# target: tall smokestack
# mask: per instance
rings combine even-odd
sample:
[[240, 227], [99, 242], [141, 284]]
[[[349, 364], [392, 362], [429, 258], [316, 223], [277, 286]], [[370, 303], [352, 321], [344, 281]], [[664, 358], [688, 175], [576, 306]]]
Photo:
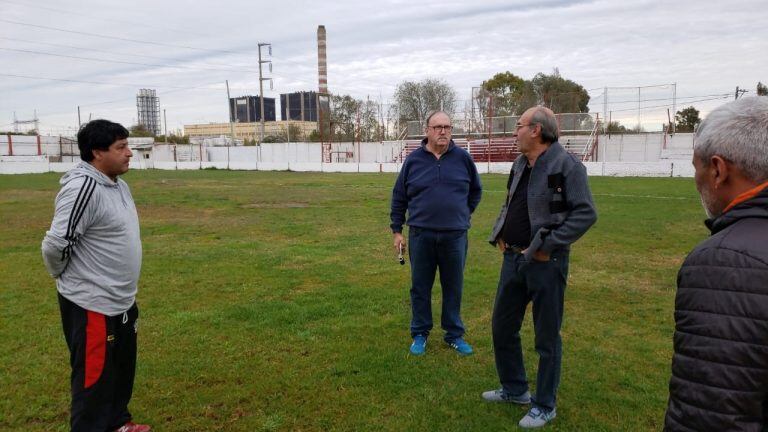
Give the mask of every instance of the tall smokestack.
[[320, 94], [328, 94], [327, 64], [326, 55], [326, 31], [324, 25], [319, 25], [317, 32], [318, 54], [319, 91]]

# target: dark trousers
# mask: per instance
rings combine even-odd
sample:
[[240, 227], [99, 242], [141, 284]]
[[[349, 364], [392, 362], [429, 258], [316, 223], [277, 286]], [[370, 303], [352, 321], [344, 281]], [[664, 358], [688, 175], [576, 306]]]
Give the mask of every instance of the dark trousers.
[[136, 356], [136, 323], [138, 316], [138, 309], [135, 303], [126, 313], [109, 317], [93, 311], [85, 310], [60, 295], [58, 296], [65, 338], [70, 352], [72, 406], [71, 407], [71, 432], [100, 432], [113, 431], [132, 419], [128, 409], [128, 404], [131, 398], [135, 374]]
[[441, 326], [445, 331], [445, 341], [450, 342], [463, 336], [465, 331], [460, 315], [461, 301], [463, 286], [463, 273], [467, 250], [467, 230], [441, 231], [430, 230], [414, 227], [409, 227], [409, 242], [412, 285], [410, 292], [412, 310], [411, 333], [412, 337], [418, 334], [427, 336], [433, 327], [431, 304], [431, 294], [437, 269], [439, 269], [442, 298]]
[[527, 261], [522, 254], [507, 251], [504, 255], [499, 284], [492, 317], [492, 329], [496, 366], [503, 390], [511, 394], [517, 395], [529, 390], [523, 359], [520, 331], [528, 302], [533, 302], [533, 317], [535, 336], [535, 349], [539, 356], [538, 372], [536, 382], [536, 392], [532, 400], [533, 406], [546, 410], [555, 408], [557, 390], [559, 383], [561, 368], [562, 346], [560, 332], [563, 316], [564, 298], [568, 269], [568, 252], [554, 253], [548, 262]]

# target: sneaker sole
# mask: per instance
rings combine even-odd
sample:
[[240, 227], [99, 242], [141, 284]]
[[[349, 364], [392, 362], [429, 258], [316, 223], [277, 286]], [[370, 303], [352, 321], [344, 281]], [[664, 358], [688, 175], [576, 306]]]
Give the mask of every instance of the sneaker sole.
[[524, 405], [528, 405], [532, 402], [530, 398], [526, 399], [488, 399], [484, 397], [481, 396], [484, 401], [488, 403], [498, 403], [509, 404]]

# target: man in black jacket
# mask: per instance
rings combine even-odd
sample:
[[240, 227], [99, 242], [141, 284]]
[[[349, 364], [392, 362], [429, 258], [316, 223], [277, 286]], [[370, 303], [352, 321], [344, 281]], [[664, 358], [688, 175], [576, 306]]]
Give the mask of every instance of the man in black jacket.
[[678, 287], [675, 304], [675, 330], [669, 402], [665, 422], [665, 431], [768, 431], [768, 97], [750, 97], [728, 103], [712, 111], [697, 131], [694, 150], [695, 182], [708, 217], [706, 224], [713, 234], [693, 250], [686, 259], [678, 275]]

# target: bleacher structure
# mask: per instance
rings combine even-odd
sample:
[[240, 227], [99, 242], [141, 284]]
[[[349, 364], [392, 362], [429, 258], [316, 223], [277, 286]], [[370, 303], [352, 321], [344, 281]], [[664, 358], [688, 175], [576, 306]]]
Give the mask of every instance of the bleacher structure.
[[[517, 146], [517, 139], [513, 136], [516, 124], [520, 116], [504, 116], [477, 121], [465, 120], [453, 120], [452, 137], [456, 145], [467, 150], [475, 162], [512, 162], [521, 154]], [[564, 113], [556, 115], [560, 130], [560, 142], [568, 152], [572, 153], [582, 161], [595, 161], [599, 142], [600, 120], [598, 114], [584, 113]], [[420, 147], [424, 134], [424, 129], [419, 121], [408, 122], [408, 125], [401, 134], [401, 150], [394, 158], [393, 162], [402, 162], [413, 151]]]

